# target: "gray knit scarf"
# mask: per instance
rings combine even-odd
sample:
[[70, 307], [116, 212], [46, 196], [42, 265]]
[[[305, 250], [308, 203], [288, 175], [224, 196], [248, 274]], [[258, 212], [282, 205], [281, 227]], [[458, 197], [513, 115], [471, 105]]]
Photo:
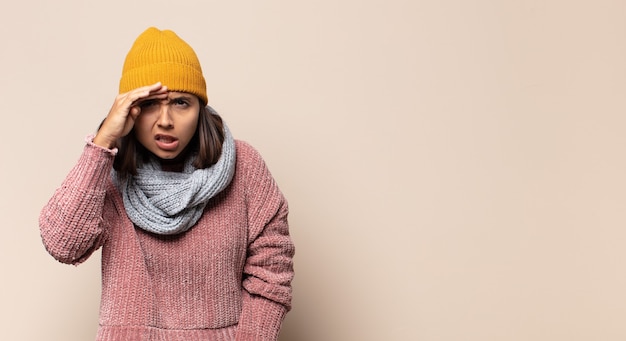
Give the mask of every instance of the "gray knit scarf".
[[[156, 159], [143, 163], [137, 171], [137, 175], [130, 175], [124, 179], [114, 178], [122, 194], [125, 209], [128, 216], [135, 225], [147, 231], [158, 234], [169, 235], [180, 233], [188, 230], [199, 220], [208, 201], [219, 192], [226, 188], [232, 179], [235, 169], [236, 154], [234, 140], [225, 123], [224, 126], [225, 137], [220, 158], [217, 163], [206, 169], [195, 169], [192, 164], [193, 157], [188, 157], [185, 163], [183, 172], [172, 172], [162, 171], [160, 165]], [[214, 113], [213, 109], [209, 108], [210, 112]]]

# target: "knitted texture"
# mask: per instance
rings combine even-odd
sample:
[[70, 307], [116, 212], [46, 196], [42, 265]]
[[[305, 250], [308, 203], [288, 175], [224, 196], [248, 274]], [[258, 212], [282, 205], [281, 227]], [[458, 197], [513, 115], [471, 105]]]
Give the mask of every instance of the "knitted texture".
[[75, 166], [41, 212], [39, 221], [42, 240], [49, 253], [61, 262], [76, 264], [83, 262], [98, 248], [102, 247], [102, 293], [97, 341], [126, 340], [150, 340], [189, 341], [212, 340], [224, 341], [277, 340], [281, 324], [291, 306], [294, 246], [289, 235], [287, 203], [259, 154], [248, 144], [236, 140], [236, 170], [230, 185], [210, 200], [201, 218], [191, 230], [175, 235], [157, 235], [135, 228], [125, 212], [122, 198], [110, 176], [114, 154], [89, 142]]
[[192, 165], [193, 157], [186, 160], [183, 172], [172, 172], [162, 171], [158, 161], [153, 159], [139, 167], [136, 174], [120, 180], [118, 187], [122, 193], [126, 212], [131, 220], [139, 227], [150, 232], [160, 234], [174, 234], [186, 231], [194, 225], [201, 216], [208, 201], [227, 186], [230, 182], [235, 170], [236, 153], [234, 140], [227, 126], [224, 123], [224, 133], [225, 137], [220, 157], [217, 163], [208, 168], [202, 169], [197, 169]]
[[193, 48], [171, 30], [160, 30], [154, 27], [150, 27], [137, 38], [126, 56], [120, 81], [119, 93], [124, 93], [139, 87], [161, 82], [171, 91], [187, 92], [196, 95], [205, 105], [208, 101], [206, 89], [206, 84], [198, 58]]

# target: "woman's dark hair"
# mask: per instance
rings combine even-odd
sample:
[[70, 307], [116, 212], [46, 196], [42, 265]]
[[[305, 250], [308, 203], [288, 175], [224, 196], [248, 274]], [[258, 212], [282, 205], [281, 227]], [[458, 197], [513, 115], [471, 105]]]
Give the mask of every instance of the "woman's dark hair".
[[[197, 169], [208, 168], [217, 162], [221, 154], [224, 137], [224, 131], [223, 122], [220, 116], [210, 112], [208, 108], [201, 104], [196, 131], [185, 151], [181, 152], [190, 155], [196, 155], [192, 165]], [[150, 157], [150, 152], [138, 142], [133, 129], [130, 133], [125, 136], [118, 141], [118, 152], [115, 158], [113, 166], [120, 176], [124, 177], [137, 174], [137, 169], [138, 161], [145, 161]]]

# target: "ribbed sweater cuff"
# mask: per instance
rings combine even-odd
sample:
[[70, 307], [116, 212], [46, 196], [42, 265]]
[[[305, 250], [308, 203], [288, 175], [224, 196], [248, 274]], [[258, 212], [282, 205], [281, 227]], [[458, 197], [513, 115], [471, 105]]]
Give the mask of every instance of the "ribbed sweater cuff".
[[98, 191], [99, 190], [105, 190], [107, 181], [110, 175], [117, 149], [108, 149], [95, 145], [92, 141], [94, 135], [89, 135], [85, 140], [86, 144], [80, 157], [77, 163], [67, 176], [68, 179], [72, 179], [72, 186]]
[[280, 304], [257, 295], [251, 295], [244, 290], [243, 310], [238, 327], [236, 341], [274, 341], [278, 339], [279, 334], [282, 323], [287, 312], [286, 308]]

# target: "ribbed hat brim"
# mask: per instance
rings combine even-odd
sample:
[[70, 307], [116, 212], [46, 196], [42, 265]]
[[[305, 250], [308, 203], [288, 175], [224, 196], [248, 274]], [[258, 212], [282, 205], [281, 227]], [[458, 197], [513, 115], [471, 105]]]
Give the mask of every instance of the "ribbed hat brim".
[[160, 82], [167, 87], [171, 91], [177, 91], [191, 93], [199, 97], [205, 103], [207, 103], [206, 87], [206, 83], [201, 72], [191, 67], [185, 65], [173, 63], [161, 63], [157, 64], [149, 64], [130, 70], [126, 71], [120, 81], [120, 93], [127, 92], [136, 88]]

